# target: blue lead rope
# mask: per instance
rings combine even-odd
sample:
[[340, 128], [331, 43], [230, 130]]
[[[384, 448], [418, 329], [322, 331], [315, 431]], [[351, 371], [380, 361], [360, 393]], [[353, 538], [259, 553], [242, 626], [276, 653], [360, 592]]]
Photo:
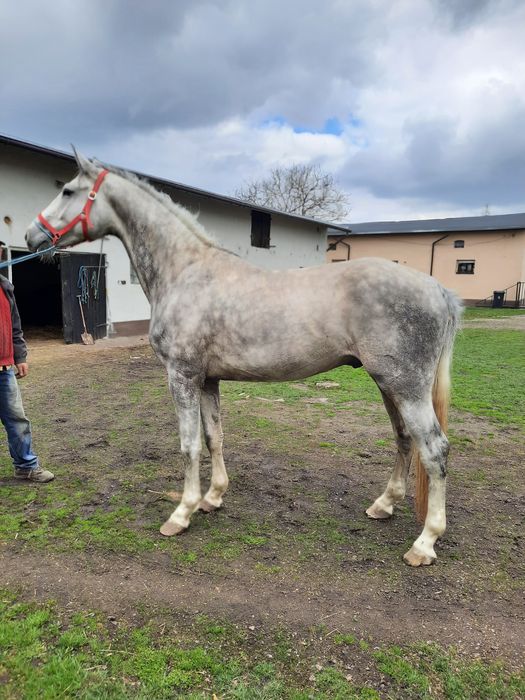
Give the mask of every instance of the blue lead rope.
[[0, 269], [3, 269], [13, 265], [27, 261], [48, 253], [55, 250], [57, 246], [52, 246], [40, 251], [16, 258], [12, 258], [11, 260], [0, 262]]

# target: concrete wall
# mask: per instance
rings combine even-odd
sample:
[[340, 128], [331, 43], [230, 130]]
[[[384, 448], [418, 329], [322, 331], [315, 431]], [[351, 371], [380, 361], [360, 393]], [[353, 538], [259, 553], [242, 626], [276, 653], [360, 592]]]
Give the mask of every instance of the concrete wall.
[[[525, 230], [514, 231], [461, 232], [448, 234], [446, 238], [437, 243], [434, 248], [433, 275], [445, 286], [456, 291], [465, 300], [480, 300], [492, 295], [494, 290], [504, 290], [519, 281], [525, 281]], [[387, 258], [430, 274], [432, 243], [446, 234], [432, 233], [426, 234], [386, 235], [379, 234], [369, 235], [354, 235], [343, 240], [350, 245], [350, 259], [373, 256]], [[336, 249], [328, 252], [327, 258], [330, 263], [347, 258], [348, 248], [341, 243], [337, 243]], [[474, 274], [457, 274], [457, 260], [475, 260]], [[453, 243], [458, 240], [464, 240], [464, 248], [456, 248]]]
[[277, 214], [272, 214], [269, 249], [252, 247], [250, 242], [251, 226], [251, 209], [230, 203], [169, 188], [164, 189], [177, 202], [197, 215], [201, 224], [223, 247], [258, 266], [270, 269], [280, 269], [304, 267], [325, 263], [326, 239], [326, 227], [311, 222], [293, 219]]
[[[223, 247], [262, 267], [278, 269], [316, 265], [325, 262], [326, 228], [313, 223], [294, 220], [277, 214], [272, 216], [270, 249], [253, 248], [250, 243], [251, 223], [251, 209], [172, 188], [165, 188], [174, 200], [198, 214], [201, 222]], [[25, 250], [24, 232], [30, 222], [59, 192], [61, 184], [71, 179], [77, 171], [74, 163], [65, 159], [12, 145], [0, 144], [0, 240], [13, 249]], [[149, 304], [139, 284], [132, 282], [129, 259], [124, 248], [118, 239], [106, 238], [103, 244], [103, 251], [107, 257], [107, 283], [108, 321], [119, 324], [150, 318]], [[97, 253], [100, 249], [100, 242], [79, 244], [72, 251]]]

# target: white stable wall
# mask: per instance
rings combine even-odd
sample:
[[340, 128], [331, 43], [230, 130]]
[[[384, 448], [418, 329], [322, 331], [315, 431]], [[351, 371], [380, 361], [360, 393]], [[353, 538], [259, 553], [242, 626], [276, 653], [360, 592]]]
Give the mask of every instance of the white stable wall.
[[[164, 190], [170, 194], [174, 200], [198, 214], [200, 221], [210, 234], [225, 248], [261, 267], [279, 269], [317, 265], [325, 263], [326, 237], [326, 226], [314, 222], [295, 219], [272, 213], [270, 249], [253, 248], [250, 243], [251, 223], [251, 208], [166, 186]], [[71, 179], [76, 171], [75, 163], [59, 155], [36, 152], [22, 146], [0, 143], [0, 240], [13, 249], [26, 250], [24, 236], [28, 224], [58, 193], [63, 183]], [[150, 313], [149, 305], [140, 285], [131, 282], [129, 257], [118, 239], [109, 237], [104, 240], [103, 251], [106, 255], [108, 321], [115, 323], [149, 319]], [[97, 253], [100, 249], [100, 242], [80, 244], [70, 251]]]

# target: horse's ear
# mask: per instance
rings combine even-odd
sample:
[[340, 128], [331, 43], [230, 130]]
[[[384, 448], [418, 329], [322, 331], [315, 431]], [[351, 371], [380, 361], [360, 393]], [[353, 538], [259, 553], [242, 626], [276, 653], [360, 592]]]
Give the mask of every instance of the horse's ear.
[[80, 172], [88, 174], [92, 173], [94, 168], [92, 163], [85, 157], [81, 153], [77, 151], [75, 147], [72, 145], [73, 152]]

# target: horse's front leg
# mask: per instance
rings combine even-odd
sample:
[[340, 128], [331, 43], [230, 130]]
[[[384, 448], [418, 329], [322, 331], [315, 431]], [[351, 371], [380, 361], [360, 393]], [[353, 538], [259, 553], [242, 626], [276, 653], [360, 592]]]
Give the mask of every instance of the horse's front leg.
[[200, 406], [201, 384], [200, 377], [195, 376], [189, 377], [178, 370], [173, 368], [168, 368], [169, 385], [178, 412], [181, 450], [186, 460], [184, 488], [180, 503], [170, 517], [160, 528], [161, 535], [170, 536], [180, 534], [188, 528], [191, 514], [197, 509], [201, 499], [201, 492], [199, 474], [199, 468], [201, 448], [200, 423]]
[[223, 436], [220, 415], [220, 397], [218, 380], [212, 380], [208, 379], [204, 384], [201, 395], [201, 416], [206, 444], [211, 456], [212, 470], [210, 487], [199, 506], [202, 511], [210, 512], [222, 506], [222, 498], [228, 487], [228, 477], [224, 463], [222, 450]]

